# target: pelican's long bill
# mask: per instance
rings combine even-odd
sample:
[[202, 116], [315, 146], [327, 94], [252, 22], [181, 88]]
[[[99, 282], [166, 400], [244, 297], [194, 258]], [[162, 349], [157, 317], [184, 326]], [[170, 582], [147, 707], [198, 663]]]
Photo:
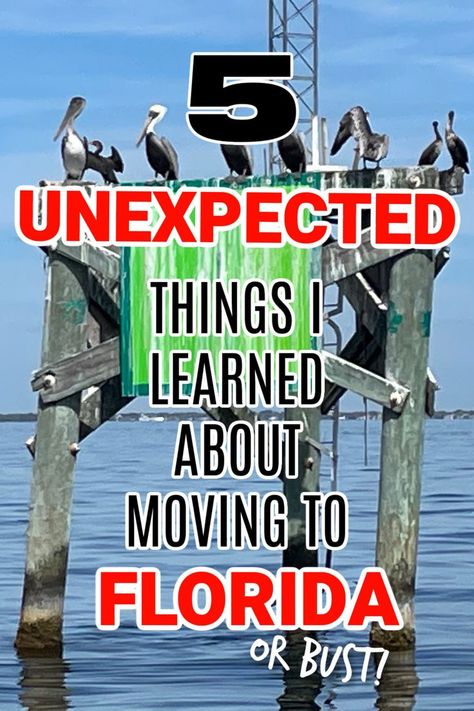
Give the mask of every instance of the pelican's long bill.
[[53, 139], [55, 142], [61, 134], [69, 123], [79, 116], [86, 104], [86, 99], [82, 97], [73, 97], [70, 101], [67, 109], [59, 127], [54, 135]]
[[138, 147], [144, 139], [151, 124], [154, 125], [162, 120], [167, 112], [167, 107], [159, 104], [155, 104], [150, 106], [141, 132], [137, 140], [136, 146]]
[[137, 147], [141, 144], [145, 137], [149, 126], [152, 121], [153, 121], [154, 117], [155, 116], [149, 115], [148, 115], [145, 121], [136, 143], [136, 147]]

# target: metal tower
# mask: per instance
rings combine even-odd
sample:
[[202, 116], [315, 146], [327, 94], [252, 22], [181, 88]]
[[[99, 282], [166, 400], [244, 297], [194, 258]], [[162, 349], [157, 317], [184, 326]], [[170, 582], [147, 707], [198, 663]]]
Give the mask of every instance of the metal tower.
[[[292, 88], [298, 98], [300, 113], [298, 131], [304, 134], [308, 161], [308, 165], [325, 163], [327, 159], [327, 131], [325, 119], [318, 118], [318, 0], [269, 0], [269, 51], [285, 51], [292, 52], [294, 57], [294, 76], [287, 84]], [[340, 354], [342, 346], [342, 332], [335, 318], [343, 311], [342, 293], [337, 285], [335, 298], [325, 289], [324, 300], [325, 326], [323, 340], [323, 348]], [[331, 421], [328, 436], [323, 442], [324, 451], [331, 458], [330, 477], [330, 487], [337, 490], [339, 413], [339, 400], [329, 412]], [[269, 163], [270, 172], [282, 170], [276, 144], [270, 144]], [[328, 550], [326, 565], [331, 565], [331, 554]]]
[[[313, 120], [318, 113], [318, 0], [269, 0], [269, 50], [277, 52], [288, 51], [294, 54], [294, 75], [292, 80], [286, 83], [294, 90], [299, 102], [300, 114], [298, 128], [305, 136], [309, 162], [312, 162], [313, 137], [312, 133], [313, 125]], [[270, 168], [272, 172], [275, 165], [279, 163], [277, 152], [274, 145], [270, 145]]]

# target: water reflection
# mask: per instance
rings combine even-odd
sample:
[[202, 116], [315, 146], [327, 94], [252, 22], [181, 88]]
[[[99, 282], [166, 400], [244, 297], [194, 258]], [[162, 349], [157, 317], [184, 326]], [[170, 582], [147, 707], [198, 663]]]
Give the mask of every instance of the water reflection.
[[31, 657], [18, 657], [21, 667], [18, 697], [21, 707], [30, 711], [65, 711], [71, 707], [70, 698], [70, 691], [66, 686], [66, 675], [70, 670], [68, 663], [61, 658]]
[[305, 637], [311, 636], [308, 632], [295, 631], [285, 633], [287, 645], [283, 656], [290, 669], [283, 674], [284, 688], [283, 694], [277, 699], [280, 709], [295, 711], [317, 711], [321, 709], [321, 706], [317, 704], [315, 700], [321, 690], [322, 682], [322, 678], [318, 672], [304, 678], [300, 678], [300, 674], [301, 662], [305, 647]]
[[[339, 706], [337, 699], [340, 688], [338, 681], [339, 675], [337, 671], [325, 681], [318, 672], [304, 678], [300, 678], [301, 661], [305, 650], [305, 638], [310, 634], [298, 631], [286, 633], [287, 646], [283, 655], [290, 669], [283, 673], [284, 691], [277, 701], [281, 710], [300, 711], [320, 711], [324, 708], [337, 710]], [[385, 665], [379, 685], [375, 686], [377, 697], [374, 708], [384, 711], [410, 711], [414, 708], [419, 684], [415, 666], [415, 650], [399, 652], [391, 652]], [[369, 691], [372, 686], [369, 673], [366, 683]], [[374, 661], [374, 679], [377, 666], [381, 657]], [[354, 668], [355, 679], [358, 673]], [[317, 701], [318, 696], [322, 707]]]
[[419, 682], [415, 667], [415, 650], [399, 652], [391, 651], [383, 671], [379, 686], [377, 687], [378, 697], [375, 703], [375, 707], [381, 711], [410, 711], [414, 708]]

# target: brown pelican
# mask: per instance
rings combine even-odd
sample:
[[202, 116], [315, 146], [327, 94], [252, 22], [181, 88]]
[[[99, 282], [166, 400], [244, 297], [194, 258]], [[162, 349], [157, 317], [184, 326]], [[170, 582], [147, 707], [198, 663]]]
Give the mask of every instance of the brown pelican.
[[349, 138], [354, 135], [354, 131], [352, 117], [350, 111], [347, 111], [343, 116], [340, 121], [338, 131], [335, 137], [330, 153], [331, 156], [336, 155]]
[[455, 114], [453, 110], [448, 113], [448, 117], [445, 132], [446, 143], [453, 162], [452, 170], [456, 167], [461, 167], [468, 175], [470, 171], [468, 165], [469, 159], [467, 147], [460, 137], [454, 132], [453, 127], [454, 118]]
[[301, 135], [295, 131], [286, 137], [278, 141], [278, 147], [281, 158], [287, 169], [292, 173], [302, 173], [306, 171], [306, 153], [304, 144]]
[[163, 137], [158, 137], [153, 131], [156, 124], [163, 119], [167, 111], [167, 107], [157, 104], [150, 106], [141, 134], [137, 141], [137, 148], [146, 136], [146, 153], [148, 161], [154, 171], [156, 179], [158, 174], [162, 175], [165, 180], [177, 180], [179, 171], [178, 164], [178, 157], [174, 148], [167, 138]]
[[438, 128], [440, 122], [436, 121], [432, 123], [435, 135], [435, 140], [427, 146], [421, 155], [418, 161], [418, 166], [429, 166], [434, 165], [441, 153], [443, 145], [443, 140]]
[[104, 180], [104, 184], [118, 184], [119, 182], [115, 173], [123, 173], [124, 167], [123, 161], [121, 156], [117, 149], [113, 146], [111, 148], [111, 156], [102, 156], [103, 146], [102, 142], [98, 140], [90, 141], [90, 146], [94, 146], [96, 150], [92, 151], [88, 150], [87, 155], [87, 160], [86, 169], [95, 171], [101, 174]]
[[249, 176], [253, 173], [251, 154], [247, 146], [243, 145], [235, 145], [221, 144], [220, 148], [230, 171], [229, 180], [233, 180], [233, 173], [240, 177]]
[[53, 139], [54, 141], [65, 131], [61, 146], [62, 159], [66, 175], [66, 180], [81, 180], [85, 171], [87, 156], [87, 140], [79, 136], [74, 127], [74, 121], [82, 112], [86, 104], [85, 98], [81, 97], [73, 97], [70, 102], [62, 121]]
[[367, 161], [376, 163], [376, 167], [379, 168], [380, 162], [388, 155], [389, 137], [385, 134], [379, 134], [372, 131], [368, 119], [368, 113], [360, 106], [356, 106], [345, 113], [340, 122], [338, 131], [334, 140], [331, 150], [331, 155], [335, 155], [351, 136], [355, 138], [358, 144], [358, 151], [360, 158], [362, 158], [365, 170]]

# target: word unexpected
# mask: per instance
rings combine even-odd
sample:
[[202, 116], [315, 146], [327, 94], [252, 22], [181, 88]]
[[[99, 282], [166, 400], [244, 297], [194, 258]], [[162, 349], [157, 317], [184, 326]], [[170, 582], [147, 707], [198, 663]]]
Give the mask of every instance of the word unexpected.
[[457, 234], [460, 222], [458, 206], [450, 196], [438, 190], [372, 190], [358, 189], [319, 191], [309, 187], [302, 187], [289, 192], [279, 187], [263, 188], [251, 187], [239, 191], [220, 187], [208, 188], [182, 187], [175, 192], [166, 187], [83, 188], [76, 186], [43, 188], [20, 187], [16, 190], [15, 213], [17, 233], [25, 242], [39, 246], [52, 245], [59, 239], [66, 243], [78, 244], [86, 240], [103, 244], [167, 246], [173, 240], [185, 247], [212, 246], [216, 244], [221, 233], [239, 227], [242, 243], [247, 246], [280, 247], [288, 243], [301, 248], [319, 246], [327, 240], [331, 232], [331, 223], [324, 219], [336, 209], [339, 215], [338, 242], [343, 247], [354, 248], [360, 245], [362, 232], [360, 215], [362, 210], [371, 211], [371, 243], [376, 248], [434, 248], [448, 244]]

